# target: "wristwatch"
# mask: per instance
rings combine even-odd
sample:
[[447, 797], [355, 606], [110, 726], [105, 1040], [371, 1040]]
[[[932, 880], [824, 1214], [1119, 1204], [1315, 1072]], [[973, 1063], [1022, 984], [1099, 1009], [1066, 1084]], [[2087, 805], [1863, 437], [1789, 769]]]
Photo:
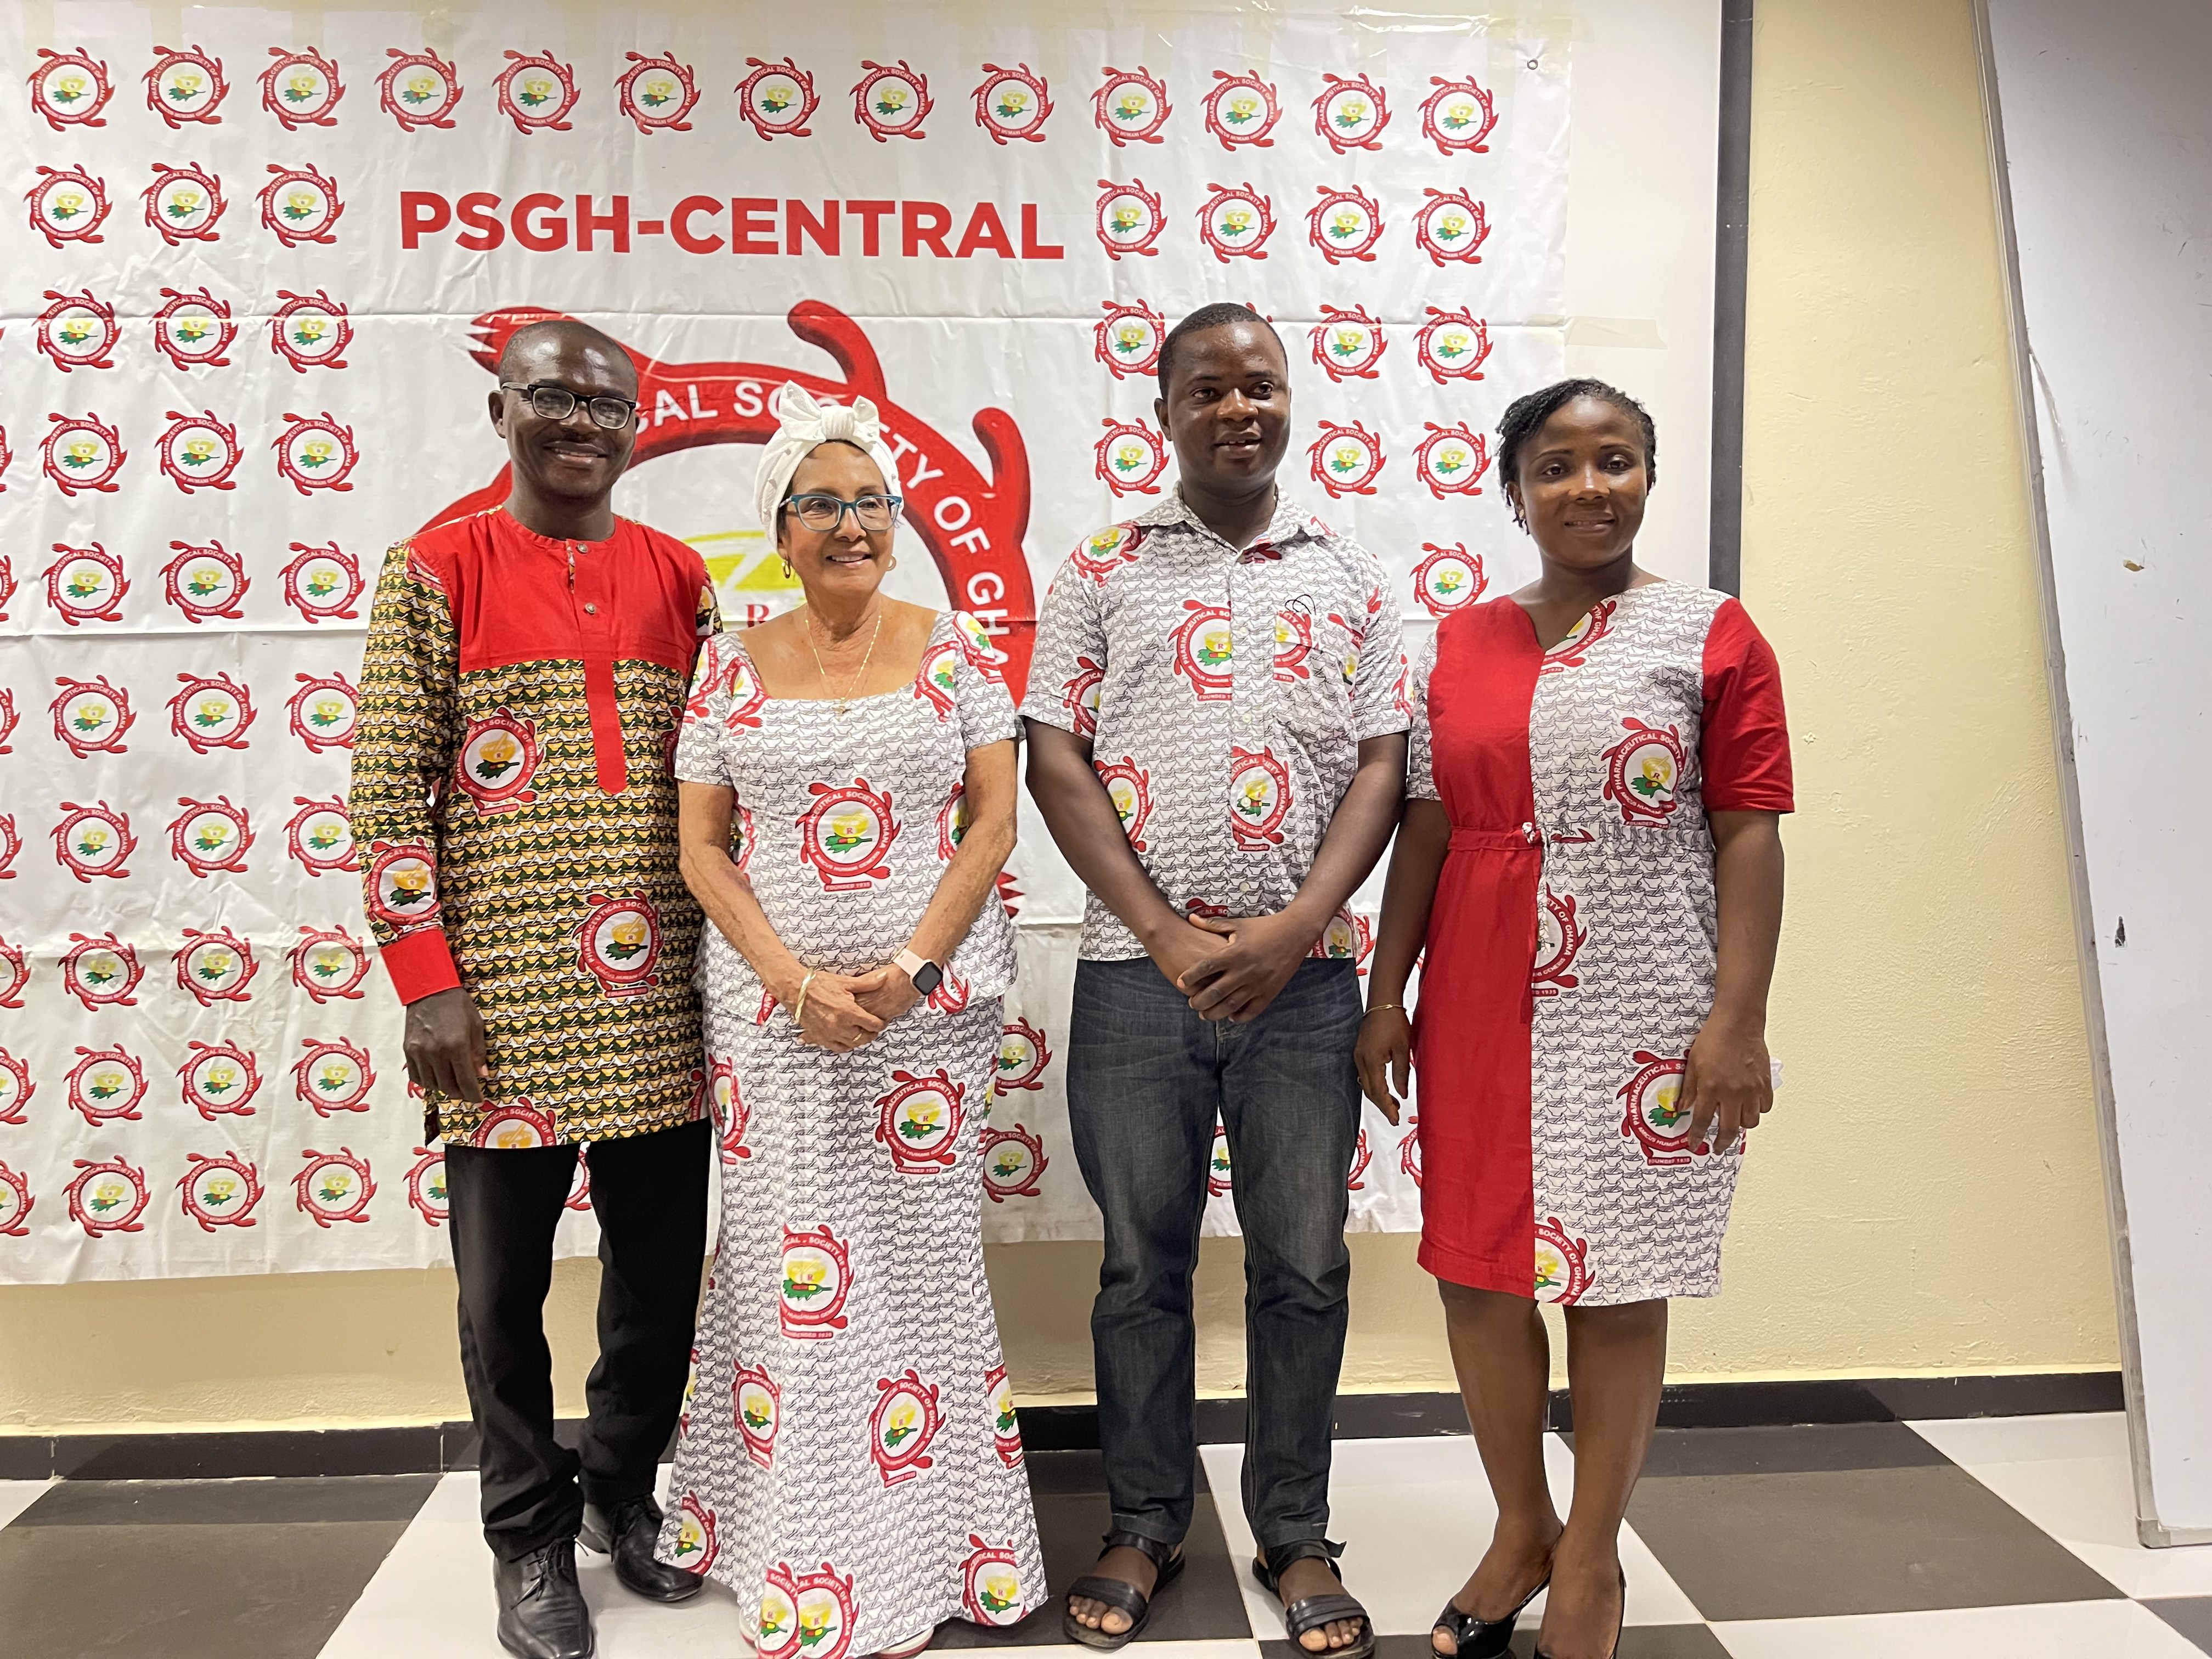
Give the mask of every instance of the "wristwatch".
[[942, 968], [936, 963], [922, 957], [909, 949], [901, 951], [894, 958], [895, 964], [908, 975], [918, 994], [925, 998], [932, 994], [940, 985], [944, 976]]

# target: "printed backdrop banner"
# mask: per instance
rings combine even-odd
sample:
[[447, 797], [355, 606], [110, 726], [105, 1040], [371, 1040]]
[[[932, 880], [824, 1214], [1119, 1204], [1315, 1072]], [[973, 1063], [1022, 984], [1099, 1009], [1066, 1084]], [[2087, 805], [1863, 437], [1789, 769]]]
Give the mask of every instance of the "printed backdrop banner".
[[[1042, 593], [1067, 551], [1174, 484], [1152, 378], [1165, 327], [1199, 303], [1237, 299], [1273, 319], [1290, 354], [1297, 404], [1285, 484], [1384, 557], [1406, 616], [1419, 625], [1529, 566], [1498, 502], [1489, 434], [1509, 398], [1559, 373], [1569, 100], [1565, 42], [1407, 18], [1399, 27], [1293, 8], [1103, 28], [861, 5], [789, 21], [761, 7], [672, 17], [511, 6], [469, 13], [225, 9], [108, 5], [8, 9], [0, 23], [9, 210], [0, 236], [0, 1280], [418, 1266], [443, 1258], [443, 1165], [406, 1091], [398, 1006], [366, 939], [344, 793], [368, 595], [384, 547], [420, 526], [501, 497], [504, 454], [483, 414], [500, 344], [531, 317], [584, 316], [627, 343], [642, 370], [641, 438], [617, 506], [698, 546], [738, 626], [795, 602], [746, 505], [771, 391], [785, 380], [884, 410], [908, 500], [900, 596], [975, 611], [994, 633], [1018, 691]], [[1031, 819], [1004, 884], [1024, 951], [986, 1136], [984, 1211], [993, 1239], [1096, 1236], [1067, 1137], [1060, 1071], [1081, 889]], [[1355, 1227], [1417, 1225], [1418, 1143], [1370, 1111], [1351, 1183]], [[1372, 905], [1356, 902], [1324, 948], [1364, 956]], [[1227, 1151], [1217, 1144], [1210, 1229], [1233, 1230]], [[590, 1249], [585, 1164], [563, 1248]]]

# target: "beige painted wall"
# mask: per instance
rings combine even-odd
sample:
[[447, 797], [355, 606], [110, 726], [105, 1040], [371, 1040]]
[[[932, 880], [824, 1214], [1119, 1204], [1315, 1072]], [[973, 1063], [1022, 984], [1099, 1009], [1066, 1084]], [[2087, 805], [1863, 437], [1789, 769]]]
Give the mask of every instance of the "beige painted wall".
[[[1723, 1298], [1678, 1307], [1674, 1369], [1680, 1378], [2087, 1369], [2117, 1363], [2112, 1291], [2046, 706], [2036, 587], [2014, 417], [1993, 211], [1967, 0], [1760, 0], [1756, 52], [1747, 453], [1746, 599], [1783, 658], [1797, 744], [1801, 812], [1788, 830], [1791, 895], [1771, 1036], [1789, 1069], [1779, 1113], [1759, 1133], [1738, 1201]], [[0, 1289], [0, 1427], [422, 1420], [464, 1415], [446, 1274], [368, 1273]], [[1087, 1307], [1096, 1246], [1034, 1243], [994, 1249], [991, 1267], [1017, 1387], [1030, 1401], [1083, 1396], [1089, 1385]], [[1349, 1388], [1449, 1387], [1435, 1300], [1404, 1237], [1358, 1237]], [[1209, 1242], [1202, 1278], [1201, 1385], [1232, 1392], [1243, 1376], [1237, 1245]], [[589, 1349], [592, 1264], [565, 1263], [550, 1310], [565, 1409], [576, 1410]]]

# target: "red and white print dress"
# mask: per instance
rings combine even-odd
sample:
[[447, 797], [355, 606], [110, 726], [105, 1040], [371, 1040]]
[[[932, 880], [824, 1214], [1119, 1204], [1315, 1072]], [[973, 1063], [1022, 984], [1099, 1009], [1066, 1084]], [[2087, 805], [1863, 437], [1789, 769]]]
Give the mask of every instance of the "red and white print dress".
[[[984, 1268], [980, 1211], [989, 1101], [1016, 956], [1005, 908], [988, 899], [935, 994], [849, 1054], [805, 1045], [740, 954], [710, 925], [701, 953], [706, 1043], [722, 1161], [720, 1231], [681, 1427], [660, 1559], [712, 1575], [757, 1609], [758, 1659], [844, 1659], [903, 1645], [949, 1619], [1013, 1624], [1048, 1594], [1021, 1449]], [[735, 636], [710, 639], [698, 665], [677, 750], [678, 777], [734, 789], [739, 863], [777, 936], [808, 967], [854, 973], [886, 963], [911, 939], [966, 826], [960, 799], [968, 750], [1016, 737], [1018, 726], [993, 645], [972, 617], [939, 617], [914, 683], [894, 692], [854, 700], [842, 717], [829, 701], [769, 700]]]
[[1422, 1266], [1440, 1279], [1549, 1301], [1598, 1305], [1718, 1291], [1720, 1249], [1741, 1154], [1691, 1144], [1679, 1096], [1684, 1056], [1711, 1008], [1717, 918], [1708, 811], [1791, 811], [1788, 736], [1775, 657], [1737, 600], [1712, 590], [1660, 581], [1601, 602], [1549, 652], [1540, 649], [1529, 614], [1508, 596], [1443, 619], [1415, 670], [1408, 794], [1441, 801], [1451, 822], [1449, 848], [1431, 914], [1413, 1026], [1423, 1192]]

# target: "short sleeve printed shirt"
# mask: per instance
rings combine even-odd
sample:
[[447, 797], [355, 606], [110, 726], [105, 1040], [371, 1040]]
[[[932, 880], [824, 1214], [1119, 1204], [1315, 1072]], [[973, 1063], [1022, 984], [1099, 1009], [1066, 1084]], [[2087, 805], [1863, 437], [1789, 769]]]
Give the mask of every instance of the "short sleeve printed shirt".
[[[1170, 905], [1184, 915], [1252, 915], [1279, 912], [1293, 900], [1357, 768], [1359, 743], [1409, 727], [1400, 620], [1386, 601], [1386, 576], [1377, 558], [1285, 497], [1260, 538], [1239, 552], [1196, 519], [1177, 493], [1141, 515], [1094, 534], [1061, 564], [1043, 605], [1023, 715], [1085, 738], [1131, 846]], [[1144, 956], [1133, 933], [1093, 895], [1088, 902], [1079, 954], [1097, 961]]]

